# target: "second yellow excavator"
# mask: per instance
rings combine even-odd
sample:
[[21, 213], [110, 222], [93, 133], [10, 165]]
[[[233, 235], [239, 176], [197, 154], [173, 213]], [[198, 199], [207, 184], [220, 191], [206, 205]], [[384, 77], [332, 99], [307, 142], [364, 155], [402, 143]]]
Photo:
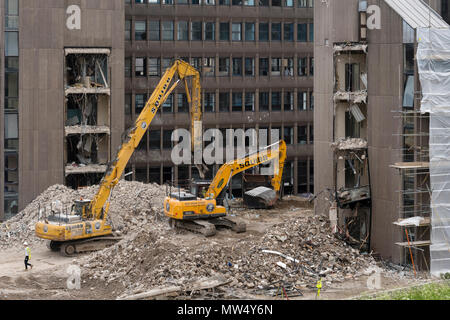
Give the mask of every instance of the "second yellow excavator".
[[246, 231], [246, 226], [242, 223], [236, 222], [227, 217], [227, 211], [225, 207], [220, 205], [229, 184], [233, 176], [239, 173], [262, 164], [277, 160], [275, 172], [271, 182], [276, 197], [279, 197], [282, 184], [282, 179], [284, 164], [286, 157], [286, 144], [282, 139], [278, 142], [243, 158], [228, 162], [221, 166], [207, 190], [204, 198], [199, 197], [191, 193], [179, 191], [170, 193], [166, 198], [164, 202], [164, 209], [165, 215], [169, 217], [171, 226], [189, 230], [193, 232], [200, 233], [206, 236], [213, 236], [216, 232], [216, 226], [229, 228], [238, 233]]

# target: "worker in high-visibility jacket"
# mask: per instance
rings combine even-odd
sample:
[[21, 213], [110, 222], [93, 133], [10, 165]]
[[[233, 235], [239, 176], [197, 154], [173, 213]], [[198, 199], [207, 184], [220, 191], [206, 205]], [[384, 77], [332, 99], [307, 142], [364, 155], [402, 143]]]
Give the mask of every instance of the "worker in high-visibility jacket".
[[29, 261], [31, 258], [31, 251], [29, 247], [27, 242], [24, 242], [25, 252], [25, 261], [24, 259], [25, 266], [25, 270], [28, 270], [28, 266], [32, 267], [31, 268], [31, 269], [33, 268], [32, 264], [29, 263]]
[[317, 283], [316, 287], [317, 289], [316, 298], [320, 298], [320, 294], [322, 287], [322, 278], [320, 278]]

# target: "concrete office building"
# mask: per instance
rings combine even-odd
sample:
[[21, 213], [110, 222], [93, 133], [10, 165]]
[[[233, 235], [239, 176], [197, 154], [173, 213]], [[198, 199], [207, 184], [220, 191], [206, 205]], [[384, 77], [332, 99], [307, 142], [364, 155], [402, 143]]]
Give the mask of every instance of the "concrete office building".
[[[125, 37], [126, 55], [125, 102], [126, 100], [125, 125], [130, 126], [141, 110], [163, 73], [173, 60], [179, 58], [191, 63], [202, 73], [203, 115], [204, 131], [210, 128], [227, 129], [278, 129], [288, 145], [287, 163], [284, 174], [285, 193], [313, 193], [313, 71], [314, 67], [313, 50], [313, 0], [245, 0], [128, 0], [126, 4]], [[163, 106], [130, 162], [127, 172], [134, 172], [127, 178], [147, 182], [185, 184], [187, 180], [199, 177], [197, 169], [191, 165], [174, 166], [170, 157], [172, 146], [170, 138], [173, 130], [177, 128], [190, 128], [189, 109], [182, 84]], [[233, 192], [240, 194], [240, 176], [235, 176], [232, 184]], [[219, 166], [217, 165], [208, 172], [207, 178], [211, 179]]]
[[2, 21], [0, 29], [2, 62], [0, 66], [1, 80], [1, 93], [5, 98], [0, 100], [0, 134], [3, 142], [0, 150], [1, 182], [0, 203], [0, 220], [6, 219], [23, 208], [48, 187], [54, 184], [67, 184], [75, 187], [98, 181], [98, 176], [104, 172], [107, 163], [115, 153], [124, 129], [124, 26], [124, 0], [102, 0], [90, 1], [82, 0], [52, 1], [0, 0], [0, 10]]
[[[315, 170], [315, 192], [320, 194], [315, 203], [316, 214], [330, 214], [343, 234], [347, 234], [347, 239], [396, 263], [412, 264], [411, 252], [417, 267], [429, 271], [430, 220], [429, 137], [429, 114], [419, 113], [422, 96], [415, 54], [417, 43], [415, 35], [417, 27], [443, 27], [447, 25], [438, 13], [448, 18], [448, 1], [413, 1], [372, 0], [364, 1], [354, 0], [324, 1], [316, 0], [315, 5], [315, 73], [314, 148]], [[419, 226], [412, 225], [400, 226], [405, 218], [420, 217], [424, 218]]]

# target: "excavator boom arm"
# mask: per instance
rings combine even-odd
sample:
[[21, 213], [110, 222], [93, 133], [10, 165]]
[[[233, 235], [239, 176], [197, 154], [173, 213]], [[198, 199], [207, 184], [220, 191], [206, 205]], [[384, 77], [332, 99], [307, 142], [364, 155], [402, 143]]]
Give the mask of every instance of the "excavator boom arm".
[[[193, 88], [192, 97], [192, 106], [198, 109], [200, 102], [200, 75], [197, 70], [187, 63], [181, 60], [176, 60], [174, 64], [166, 71], [137, 119], [134, 126], [128, 131], [116, 157], [109, 166], [101, 182], [100, 188], [92, 201], [90, 205], [90, 213], [94, 218], [98, 219], [103, 215], [103, 219], [106, 218], [108, 205], [104, 210], [105, 204], [111, 196], [112, 189], [118, 183], [129, 160], [135, 149], [136, 149], [160, 107], [175, 88], [179, 81], [184, 80], [188, 77], [192, 77], [192, 84]], [[173, 79], [177, 74], [178, 80]], [[187, 92], [188, 97], [190, 92]]]
[[275, 159], [279, 159], [276, 164], [278, 168], [275, 167], [275, 173], [272, 181], [272, 185], [275, 191], [279, 191], [281, 187], [281, 183], [285, 159], [286, 159], [286, 144], [282, 139], [280, 141], [257, 152], [246, 156], [246, 157], [228, 162], [220, 167], [220, 168], [209, 187], [207, 194], [208, 197], [217, 198], [225, 187], [229, 184], [233, 176], [241, 172], [262, 164], [266, 163]]

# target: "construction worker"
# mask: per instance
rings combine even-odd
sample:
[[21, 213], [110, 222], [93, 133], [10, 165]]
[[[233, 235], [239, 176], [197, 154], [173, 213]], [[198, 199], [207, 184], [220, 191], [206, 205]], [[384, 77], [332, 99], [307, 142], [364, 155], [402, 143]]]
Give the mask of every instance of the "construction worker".
[[24, 259], [25, 266], [25, 270], [28, 270], [28, 266], [32, 267], [31, 268], [31, 269], [33, 268], [32, 264], [28, 263], [28, 262], [31, 258], [31, 251], [29, 247], [27, 242], [24, 242], [25, 250], [25, 261]]
[[316, 295], [316, 299], [320, 298], [320, 292], [322, 288], [322, 278], [320, 278], [317, 283], [316, 288], [318, 289]]

